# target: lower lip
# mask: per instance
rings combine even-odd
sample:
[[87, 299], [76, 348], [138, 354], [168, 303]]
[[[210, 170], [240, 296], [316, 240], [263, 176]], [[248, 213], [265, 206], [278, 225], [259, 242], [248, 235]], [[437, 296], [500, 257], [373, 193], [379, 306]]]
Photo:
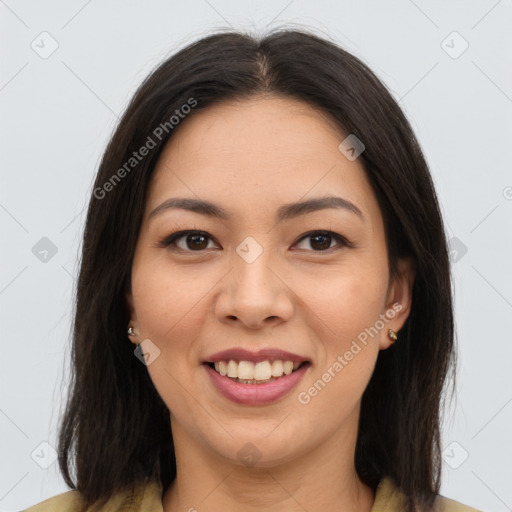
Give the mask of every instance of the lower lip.
[[207, 364], [204, 365], [214, 385], [221, 394], [228, 399], [236, 403], [248, 405], [258, 405], [271, 403], [276, 401], [288, 394], [298, 383], [302, 378], [311, 364], [305, 363], [300, 368], [288, 375], [284, 375], [274, 380], [264, 384], [244, 384], [236, 382], [225, 376], [222, 376]]

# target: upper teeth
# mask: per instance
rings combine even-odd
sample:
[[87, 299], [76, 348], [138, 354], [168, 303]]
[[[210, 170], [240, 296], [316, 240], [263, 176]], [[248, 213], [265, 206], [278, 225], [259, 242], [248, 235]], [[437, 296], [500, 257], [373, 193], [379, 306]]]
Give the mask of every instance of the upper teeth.
[[229, 362], [225, 361], [215, 362], [215, 370], [222, 375], [232, 378], [237, 378], [245, 380], [267, 380], [273, 377], [281, 377], [283, 374], [288, 375], [300, 366], [301, 362], [275, 360], [271, 362], [268, 360], [255, 363], [248, 361], [241, 361], [229, 360]]

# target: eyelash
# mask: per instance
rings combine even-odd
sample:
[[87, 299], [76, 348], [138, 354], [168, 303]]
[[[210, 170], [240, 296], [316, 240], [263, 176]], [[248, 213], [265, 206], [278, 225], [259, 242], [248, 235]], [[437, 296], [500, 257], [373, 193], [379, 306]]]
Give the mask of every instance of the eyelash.
[[[162, 240], [159, 245], [161, 247], [176, 251], [191, 253], [204, 253], [207, 249], [194, 250], [177, 248], [176, 249], [175, 242], [182, 238], [186, 238], [187, 235], [201, 235], [210, 240], [214, 240], [207, 232], [199, 230], [180, 230], [169, 235]], [[342, 247], [354, 248], [354, 245], [344, 237], [334, 232], [326, 230], [314, 230], [316, 231], [311, 231], [301, 236], [294, 245], [305, 239], [312, 237], [315, 235], [329, 236], [337, 242]], [[336, 249], [335, 245], [325, 250], [310, 250], [311, 252], [320, 253], [329, 253], [332, 249]]]

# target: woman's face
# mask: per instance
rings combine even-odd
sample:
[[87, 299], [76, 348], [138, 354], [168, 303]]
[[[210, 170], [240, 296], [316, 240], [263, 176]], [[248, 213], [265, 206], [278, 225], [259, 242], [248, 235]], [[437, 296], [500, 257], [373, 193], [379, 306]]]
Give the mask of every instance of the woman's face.
[[[400, 330], [409, 312], [412, 277], [408, 264], [401, 262], [402, 278], [390, 283], [383, 221], [379, 206], [359, 159], [350, 159], [337, 148], [346, 137], [325, 116], [303, 102], [275, 97], [263, 97], [214, 105], [187, 118], [165, 148], [153, 175], [132, 269], [132, 291], [128, 299], [136, 337], [150, 355], [147, 368], [154, 385], [171, 412], [171, 424], [178, 452], [182, 443], [239, 464], [255, 463], [269, 466], [305, 455], [330, 440], [355, 442], [361, 396], [371, 376], [379, 351], [391, 345], [387, 329]], [[170, 235], [183, 230], [196, 230], [202, 233], [182, 234], [173, 240]], [[205, 201], [215, 206], [192, 209], [192, 205]], [[169, 201], [179, 198], [192, 201], [172, 206]], [[249, 384], [235, 381], [236, 377], [261, 381]], [[328, 197], [341, 198], [321, 205], [317, 200]], [[302, 365], [289, 375], [290, 362]], [[245, 353], [215, 353], [244, 348]], [[206, 363], [217, 361], [217, 371]]]

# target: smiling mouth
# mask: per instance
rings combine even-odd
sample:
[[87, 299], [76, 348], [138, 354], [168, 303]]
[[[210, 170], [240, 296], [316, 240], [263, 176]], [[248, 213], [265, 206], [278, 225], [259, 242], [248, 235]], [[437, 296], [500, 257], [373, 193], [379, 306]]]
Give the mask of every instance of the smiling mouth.
[[226, 361], [209, 362], [205, 363], [222, 376], [224, 376], [235, 382], [243, 384], [264, 384], [279, 379], [296, 371], [300, 368], [310, 364], [308, 361], [298, 362], [278, 360], [268, 360], [255, 363], [243, 360], [239, 361], [231, 359]]

